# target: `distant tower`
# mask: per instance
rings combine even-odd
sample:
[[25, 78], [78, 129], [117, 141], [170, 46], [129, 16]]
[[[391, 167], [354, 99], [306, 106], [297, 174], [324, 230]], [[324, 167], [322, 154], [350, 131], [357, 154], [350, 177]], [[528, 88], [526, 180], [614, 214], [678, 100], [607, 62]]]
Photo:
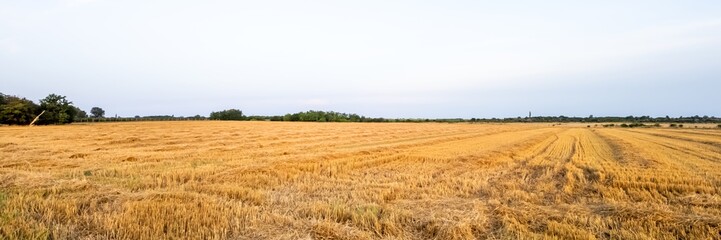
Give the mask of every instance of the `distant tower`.
[[528, 118], [530, 119], [532, 117], [531, 112], [530, 110], [529, 113]]

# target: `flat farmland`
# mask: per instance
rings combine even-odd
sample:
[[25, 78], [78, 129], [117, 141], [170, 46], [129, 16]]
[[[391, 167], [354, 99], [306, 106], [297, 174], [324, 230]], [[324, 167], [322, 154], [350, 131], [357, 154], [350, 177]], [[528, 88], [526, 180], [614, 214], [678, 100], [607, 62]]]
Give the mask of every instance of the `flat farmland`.
[[482, 238], [675, 239], [721, 239], [721, 131], [710, 129], [639, 128], [635, 129], [559, 126], [546, 124], [337, 123], [242, 122], [148, 122], [29, 127], [0, 127], [0, 239], [305, 239], [467, 239]]

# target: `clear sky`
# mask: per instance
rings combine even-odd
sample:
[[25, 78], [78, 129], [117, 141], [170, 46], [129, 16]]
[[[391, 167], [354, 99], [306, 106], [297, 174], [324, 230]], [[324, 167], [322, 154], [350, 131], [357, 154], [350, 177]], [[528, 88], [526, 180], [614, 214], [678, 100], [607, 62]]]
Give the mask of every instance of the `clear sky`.
[[208, 115], [210, 111], [237, 108], [251, 115], [273, 115], [309, 110], [332, 110], [376, 117], [468, 118], [525, 116], [530, 110], [536, 115], [596, 116], [615, 115], [685, 116], [694, 115], [721, 116], [721, 1], [408, 1], [273, 1], [84, 0], [28, 1], [0, 0], [0, 92], [38, 100], [50, 93], [65, 95], [86, 112], [93, 106], [103, 107], [108, 115]]

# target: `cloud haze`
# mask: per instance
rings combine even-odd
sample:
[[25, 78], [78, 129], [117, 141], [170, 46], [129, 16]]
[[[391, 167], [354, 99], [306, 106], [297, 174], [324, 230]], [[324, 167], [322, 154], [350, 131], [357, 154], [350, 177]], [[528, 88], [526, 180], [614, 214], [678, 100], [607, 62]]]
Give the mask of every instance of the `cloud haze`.
[[538, 115], [653, 115], [720, 115], [721, 86], [721, 4], [716, 1], [606, 1], [593, 3], [574, 1], [519, 1], [499, 3], [476, 1], [148, 1], [73, 0], [69, 1], [0, 1], [0, 92], [39, 99], [52, 92], [66, 95], [84, 110], [99, 105], [110, 115], [130, 116], [163, 114], [192, 115], [228, 108], [241, 108], [248, 114], [269, 115], [313, 109], [352, 112], [370, 116], [395, 117], [501, 117], [525, 115], [529, 110]]

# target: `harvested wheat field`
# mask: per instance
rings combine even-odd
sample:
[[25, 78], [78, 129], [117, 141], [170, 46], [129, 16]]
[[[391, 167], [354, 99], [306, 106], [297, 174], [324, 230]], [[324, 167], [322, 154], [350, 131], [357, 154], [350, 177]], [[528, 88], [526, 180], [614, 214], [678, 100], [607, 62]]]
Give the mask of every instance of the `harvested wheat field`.
[[467, 239], [482, 238], [673, 239], [721, 239], [721, 131], [709, 129], [634, 129], [555, 126], [548, 124], [339, 123], [208, 122], [152, 122], [33, 127], [0, 127], [0, 239], [155, 239], [178, 238], [203, 239]]

